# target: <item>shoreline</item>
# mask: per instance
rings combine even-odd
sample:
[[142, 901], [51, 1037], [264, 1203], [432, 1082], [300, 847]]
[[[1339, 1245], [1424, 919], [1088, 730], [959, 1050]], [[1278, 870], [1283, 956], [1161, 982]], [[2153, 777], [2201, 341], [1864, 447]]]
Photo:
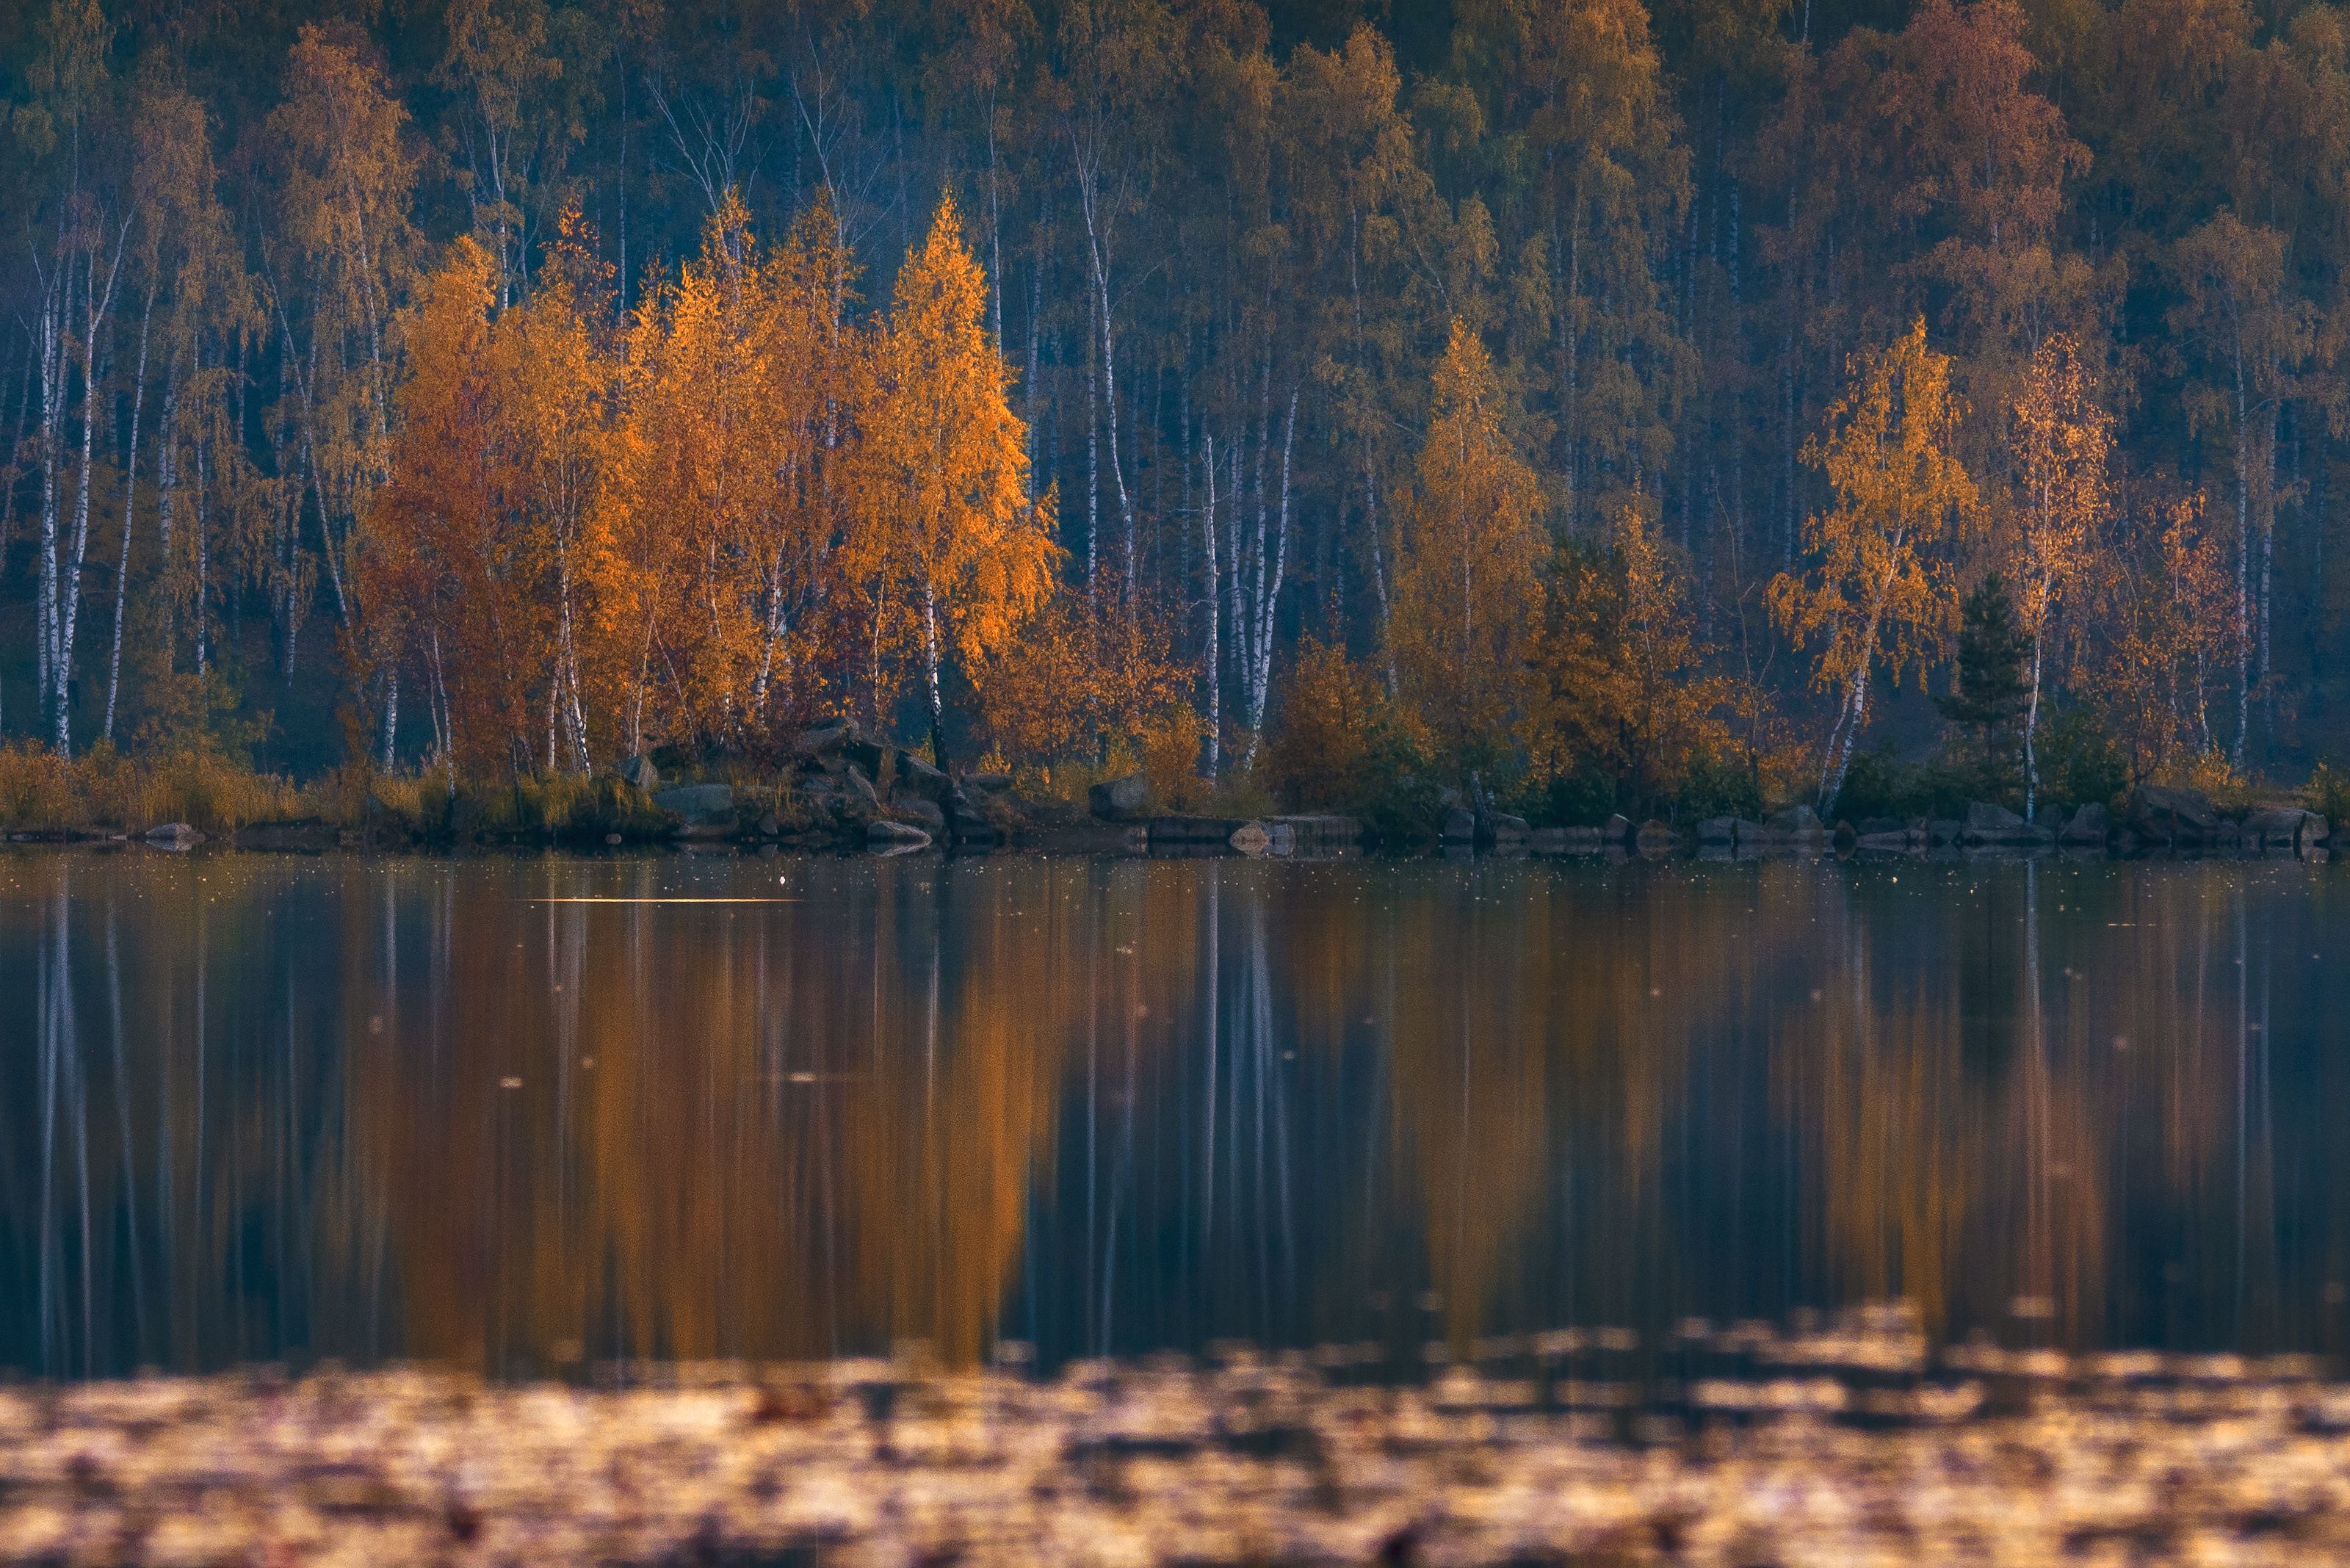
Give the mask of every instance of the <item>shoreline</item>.
[[413, 1366], [287, 1378], [265, 1370], [86, 1384], [0, 1386], [0, 1559], [120, 1563], [1239, 1563], [1770, 1562], [2051, 1561], [2075, 1556], [2282, 1563], [2350, 1549], [2350, 1389], [2309, 1360], [1959, 1347], [1931, 1357], [1913, 1318], [1897, 1306], [1847, 1314], [1810, 1331], [1687, 1326], [1658, 1345], [1651, 1399], [1626, 1381], [1627, 1333], [1566, 1333], [1480, 1343], [1478, 1359], [1403, 1383], [1357, 1380], [1353, 1349], [1076, 1363], [1046, 1380], [1003, 1369], [948, 1374], [908, 1357], [783, 1366], [713, 1364], [639, 1370], [631, 1386], [506, 1384]]

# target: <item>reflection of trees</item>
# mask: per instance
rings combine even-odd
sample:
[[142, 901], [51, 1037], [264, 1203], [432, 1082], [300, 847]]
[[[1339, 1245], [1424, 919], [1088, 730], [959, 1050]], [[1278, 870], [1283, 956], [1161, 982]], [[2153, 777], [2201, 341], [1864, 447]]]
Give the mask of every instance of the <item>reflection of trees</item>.
[[[2348, 996], [2319, 953], [2343, 893], [2300, 867], [1879, 867], [1078, 862], [787, 862], [660, 863], [196, 860], [47, 855], [0, 860], [0, 1036], [28, 1045], [0, 1056], [0, 1356], [58, 1371], [315, 1354], [424, 1353], [499, 1368], [610, 1355], [798, 1356], [924, 1339], [965, 1360], [1006, 1331], [1070, 1354], [1247, 1334], [1283, 1341], [1381, 1334], [1425, 1287], [1450, 1335], [1698, 1312], [1720, 1318], [1898, 1293], [1957, 1332], [2044, 1301], [2059, 1339], [2331, 1344], [2322, 1286], [2350, 1276], [2350, 1218], [2322, 1177], [2350, 1106], [2328, 1025]], [[793, 893], [801, 903], [671, 907], [533, 901], [661, 888]]]

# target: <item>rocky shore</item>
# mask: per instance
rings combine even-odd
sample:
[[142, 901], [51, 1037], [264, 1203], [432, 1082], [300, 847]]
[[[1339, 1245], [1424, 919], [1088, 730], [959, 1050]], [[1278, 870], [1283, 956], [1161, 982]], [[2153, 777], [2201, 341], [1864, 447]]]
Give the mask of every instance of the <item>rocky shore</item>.
[[[2301, 1361], [1964, 1349], [1932, 1358], [1909, 1318], [1891, 1309], [1796, 1332], [1691, 1324], [1644, 1352], [1629, 1333], [1562, 1334], [1480, 1344], [1475, 1359], [1398, 1383], [1377, 1349], [1077, 1365], [1041, 1381], [1007, 1369], [954, 1376], [888, 1362], [636, 1370], [626, 1386], [498, 1385], [420, 1369], [0, 1387], [0, 1562], [67, 1564], [744, 1563], [1824, 1563], [2337, 1561], [2350, 1550], [2350, 1392]], [[1646, 1358], [1638, 1381], [1608, 1366]]]
[[360, 821], [268, 822], [210, 835], [182, 821], [137, 830], [8, 831], [10, 842], [108, 842], [181, 851], [199, 846], [286, 851], [415, 846], [662, 844], [908, 853], [934, 847], [1163, 856], [1332, 857], [1370, 848], [1545, 856], [1742, 857], [1841, 854], [2293, 855], [2326, 858], [2334, 832], [2326, 816], [2285, 801], [2226, 812], [2197, 791], [2149, 785], [2134, 790], [2119, 815], [2096, 803], [2069, 812], [2044, 806], [2031, 821], [1995, 804], [1973, 802], [1961, 817], [1822, 821], [1808, 805], [1793, 806], [1759, 821], [1724, 816], [1681, 824], [1614, 816], [1598, 825], [1533, 826], [1524, 819], [1444, 791], [1434, 819], [1409, 832], [1378, 834], [1363, 818], [1336, 813], [1230, 816], [1164, 810], [1139, 773], [1092, 785], [1085, 805], [1020, 795], [1009, 774], [941, 772], [926, 758], [837, 721], [805, 731], [778, 765], [735, 781], [667, 779], [652, 759], [633, 756], [596, 782], [602, 796], [561, 824], [501, 822], [483, 803], [452, 790], [429, 821], [376, 797]]

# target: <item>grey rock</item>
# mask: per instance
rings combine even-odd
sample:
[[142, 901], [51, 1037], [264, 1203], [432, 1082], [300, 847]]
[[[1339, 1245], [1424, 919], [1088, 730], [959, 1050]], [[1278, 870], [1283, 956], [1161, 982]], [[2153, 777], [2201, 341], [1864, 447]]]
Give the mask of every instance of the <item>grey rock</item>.
[[1737, 819], [1726, 815], [1700, 820], [1697, 825], [1697, 836], [1701, 845], [1734, 844], [1737, 836]]
[[2303, 821], [2310, 814], [2296, 806], [2272, 805], [2255, 809], [2247, 815], [2241, 827], [2241, 843], [2249, 848], [2297, 848], [2303, 828]]
[[1764, 824], [1749, 819], [1732, 818], [1736, 840], [1739, 844], [1748, 846], [1758, 846], [1767, 841], [1770, 835], [1768, 827]]
[[1001, 794], [1010, 790], [1014, 782], [1012, 774], [1002, 772], [986, 772], [970, 774], [965, 782], [971, 788], [991, 794]]
[[929, 846], [932, 842], [931, 836], [921, 828], [908, 824], [884, 819], [876, 819], [867, 826], [867, 840], [868, 846], [889, 853], [897, 853]]
[[2198, 791], [2168, 786], [2141, 785], [2131, 796], [2127, 816], [2131, 826], [2151, 841], [2199, 840], [2212, 836], [2220, 821], [2208, 797]]
[[1474, 815], [1463, 807], [1455, 806], [1447, 811], [1440, 831], [1440, 837], [1446, 844], [1468, 844], [1473, 842], [1476, 833], [1476, 820]]
[[900, 750], [895, 755], [895, 777], [897, 789], [900, 791], [911, 790], [935, 802], [943, 801], [953, 786], [948, 776], [926, 759], [910, 751]]
[[880, 809], [880, 803], [875, 784], [863, 770], [851, 763], [846, 767], [845, 777], [851, 798], [876, 813]]
[[2331, 838], [2330, 821], [2324, 815], [2314, 811], [2304, 813], [2298, 846], [2305, 853], [2320, 850]]
[[654, 795], [654, 803], [660, 809], [684, 818], [688, 823], [706, 823], [731, 814], [733, 808], [732, 787], [725, 784], [700, 784], [675, 786], [660, 791]]
[[2064, 825], [2059, 836], [2062, 842], [2072, 845], [2104, 845], [2111, 832], [2112, 825], [2110, 814], [2103, 804], [2093, 803], [2084, 805]]
[[625, 759], [619, 765], [618, 772], [622, 781], [633, 787], [649, 794], [660, 788], [660, 773], [648, 755], [638, 754]]
[[1522, 840], [1531, 836], [1531, 826], [1523, 818], [1511, 814], [1489, 811], [1484, 816], [1482, 836], [1495, 840]]
[[1110, 821], [1126, 821], [1137, 819], [1146, 814], [1149, 797], [1149, 782], [1147, 774], [1139, 771], [1121, 777], [1098, 783], [1089, 788], [1087, 797], [1088, 811], [1095, 816]]
[[1636, 841], [1641, 848], [1668, 848], [1676, 843], [1677, 836], [1671, 826], [1662, 820], [1651, 819], [1642, 823], [1637, 830]]
[[1930, 844], [1944, 845], [1956, 843], [1963, 834], [1965, 824], [1960, 820], [1948, 818], [1934, 818], [1926, 823], [1927, 836]]
[[853, 730], [847, 721], [837, 719], [818, 723], [803, 732], [795, 738], [793, 748], [796, 755], [806, 758], [818, 758], [838, 752], [852, 737]]
[[947, 815], [937, 802], [920, 795], [910, 795], [901, 793], [892, 797], [891, 815], [899, 820], [918, 826], [933, 837], [943, 836], [947, 827]]
[[151, 827], [143, 836], [145, 841], [159, 847], [178, 850], [188, 849], [203, 841], [205, 836], [191, 825], [183, 822], [173, 822]]
[[1993, 804], [1977, 801], [1969, 804], [1962, 836], [1967, 843], [1980, 845], [2016, 844], [2033, 841], [2034, 836], [2031, 827], [2021, 815]]
[[1766, 826], [1771, 836], [1778, 840], [1825, 839], [1826, 831], [1814, 812], [1808, 805], [1797, 805], [1769, 816]]
[[1247, 821], [1241, 824], [1228, 837], [1227, 842], [1232, 848], [1244, 855], [1260, 856], [1269, 852], [1274, 846], [1272, 836], [1263, 824], [1256, 821]]
[[1634, 833], [1634, 826], [1628, 818], [1620, 814], [1610, 815], [1601, 826], [1601, 836], [1604, 841], [1610, 844], [1621, 844], [1630, 839]]
[[1905, 834], [1909, 825], [1898, 819], [1879, 816], [1866, 818], [1856, 825], [1856, 832], [1862, 838], [1895, 834]]

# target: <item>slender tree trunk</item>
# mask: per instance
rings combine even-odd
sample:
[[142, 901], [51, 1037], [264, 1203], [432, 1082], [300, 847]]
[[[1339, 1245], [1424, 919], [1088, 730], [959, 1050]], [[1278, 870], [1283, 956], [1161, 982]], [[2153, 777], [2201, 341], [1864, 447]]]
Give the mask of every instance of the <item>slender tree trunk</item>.
[[45, 299], [41, 324], [43, 410], [42, 430], [42, 477], [37, 624], [37, 677], [41, 716], [47, 717], [54, 697], [60, 584], [58, 459], [62, 446], [66, 367], [63, 325], [71, 306], [71, 268], [60, 264]]
[[[2043, 682], [2044, 638], [2044, 625], [2034, 626], [2030, 696], [2027, 708], [2024, 743], [2027, 767], [2026, 821], [2031, 821], [2035, 815], [2039, 781], [2036, 761], [2036, 724]], [[2039, 618], [2044, 622], [2044, 614]]]
[[172, 669], [175, 659], [174, 605], [175, 583], [172, 556], [176, 503], [181, 353], [185, 336], [176, 337], [165, 379], [157, 455], [159, 574], [163, 590], [158, 595], [160, 651], [166, 673]]
[[2243, 763], [2248, 729], [2252, 643], [2250, 620], [2251, 554], [2249, 486], [2250, 463], [2247, 395], [2241, 335], [2233, 360], [2235, 400], [2235, 490], [2238, 529], [2236, 618], [2238, 693], [2237, 698], [2237, 725], [2230, 753], [2230, 762], [2240, 768]]
[[156, 290], [152, 281], [142, 315], [125, 476], [120, 543], [109, 649], [108, 691], [102, 732], [103, 738], [112, 741], [118, 700], [123, 630], [138, 466], [139, 445], [151, 327]]
[[940, 667], [941, 663], [934, 587], [926, 584], [924, 593], [924, 638], [930, 724], [934, 765], [942, 773], [948, 772], [949, 764], [943, 724], [943, 713]]
[[1243, 772], [1252, 771], [1261, 738], [1267, 697], [1279, 599], [1284, 574], [1292, 484], [1292, 463], [1298, 390], [1294, 388], [1287, 410], [1281, 470], [1278, 515], [1274, 537], [1269, 578], [1261, 564], [1258, 584], [1255, 634], [1252, 649], [1253, 666], [1249, 673], [1248, 716], [1250, 737], [1243, 763]]
[[1205, 638], [1202, 659], [1202, 679], [1207, 713], [1206, 774], [1211, 782], [1220, 773], [1221, 720], [1221, 657], [1220, 638], [1222, 599], [1218, 545], [1216, 457], [1212, 434], [1202, 431], [1204, 481], [1202, 521], [1203, 562], [1207, 578]]
[[57, 654], [53, 673], [56, 683], [55, 744], [60, 755], [70, 754], [70, 683], [78, 616], [81, 572], [85, 562], [89, 530], [90, 488], [94, 473], [94, 441], [99, 401], [96, 372], [97, 344], [110, 306], [120, 270], [123, 240], [128, 238], [126, 223], [111, 263], [108, 283], [102, 296], [95, 285], [96, 252], [89, 256], [85, 287], [86, 329], [83, 346], [84, 413], [71, 569], [61, 585], [61, 618]]

